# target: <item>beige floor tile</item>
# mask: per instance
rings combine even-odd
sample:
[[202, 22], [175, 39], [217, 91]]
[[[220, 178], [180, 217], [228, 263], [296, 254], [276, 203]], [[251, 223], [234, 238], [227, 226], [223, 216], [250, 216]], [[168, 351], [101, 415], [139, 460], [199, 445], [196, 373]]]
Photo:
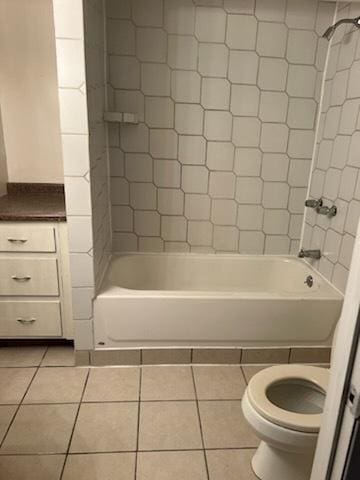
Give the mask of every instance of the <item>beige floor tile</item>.
[[222, 450], [206, 451], [207, 463], [211, 480], [256, 480], [257, 478], [253, 472], [251, 466], [251, 460], [256, 450], [248, 449], [242, 450]]
[[59, 480], [65, 457], [64, 455], [42, 455], [30, 456], [0, 456], [0, 478], [6, 480]]
[[191, 361], [191, 349], [162, 348], [164, 349], [142, 349], [142, 363], [145, 365], [172, 364], [189, 364]]
[[41, 364], [41, 366], [75, 366], [75, 359], [74, 350], [73, 346], [53, 346], [49, 347]]
[[35, 368], [0, 368], [0, 404], [15, 404], [20, 403], [33, 377], [36, 370]]
[[41, 362], [47, 347], [0, 347], [0, 367], [24, 367], [39, 366]]
[[207, 480], [207, 476], [204, 455], [203, 451], [192, 451], [182, 452], [143, 452], [138, 454], [137, 473], [136, 480]]
[[87, 383], [83, 400], [84, 402], [121, 401], [137, 401], [139, 398], [140, 374], [140, 368], [136, 367], [110, 368], [96, 368], [90, 369], [89, 377]]
[[192, 363], [195, 364], [239, 364], [241, 356], [241, 349], [230, 349], [232, 348], [224, 349], [218, 348], [208, 349], [204, 348], [202, 349], [193, 349], [193, 354]]
[[135, 476], [135, 453], [117, 453], [115, 454], [103, 454], [69, 455], [67, 458], [63, 475], [61, 480], [133, 480]]
[[243, 415], [240, 401], [200, 401], [199, 405], [201, 422], [204, 439], [205, 448], [230, 448], [257, 447], [258, 440], [247, 423]]
[[166, 450], [193, 449], [202, 448], [201, 436], [198, 416], [196, 402], [178, 402], [146, 402], [141, 404], [140, 413], [139, 450]]
[[29, 405], [21, 406], [13, 422], [0, 450], [0, 454], [34, 454], [57, 453], [65, 453], [67, 449], [75, 419], [78, 406], [67, 404], [65, 405]]
[[273, 365], [268, 364], [270, 365], [252, 366], [242, 366], [242, 368], [245, 378], [246, 382], [249, 383], [250, 379], [257, 373], [264, 369], [269, 367]]
[[73, 403], [80, 402], [88, 371], [82, 368], [64, 367], [51, 367], [39, 369], [26, 395], [23, 403], [27, 404], [32, 403]]
[[138, 411], [138, 402], [128, 403], [124, 402], [122, 403], [100, 403], [82, 404], [76, 424], [70, 448], [70, 452], [77, 452], [81, 453], [88, 452], [132, 451], [136, 450]]
[[[3, 439], [9, 426], [18, 406], [12, 405], [10, 406], [0, 406], [0, 444]], [[1, 474], [0, 477], [1, 479]]]
[[195, 394], [191, 369], [190, 366], [151, 366], [142, 368], [141, 397], [142, 400], [187, 400], [195, 399]]
[[238, 399], [242, 398], [246, 385], [240, 366], [193, 366], [197, 397], [200, 399]]

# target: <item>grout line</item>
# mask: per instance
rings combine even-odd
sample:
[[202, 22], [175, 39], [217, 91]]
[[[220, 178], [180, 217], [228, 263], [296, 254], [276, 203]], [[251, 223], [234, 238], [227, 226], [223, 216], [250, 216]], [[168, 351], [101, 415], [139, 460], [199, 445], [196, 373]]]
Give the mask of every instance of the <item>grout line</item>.
[[[44, 359], [49, 347], [46, 347], [44, 352], [38, 365], [20, 401], [17, 405], [18, 405], [10, 423], [5, 433], [1, 442], [0, 443], [0, 451], [13, 424], [21, 406], [23, 405], [23, 401], [25, 398], [40, 368], [40, 366], [43, 360]], [[35, 367], [31, 367], [29, 368], [33, 368]], [[12, 405], [14, 404], [9, 404]]]
[[134, 480], [136, 480], [137, 476], [137, 469], [138, 459], [139, 445], [140, 425], [140, 414], [141, 400], [142, 380], [142, 369], [140, 369], [139, 376], [139, 386], [138, 405], [137, 426], [137, 435], [136, 446], [135, 461], [134, 476]]
[[68, 446], [65, 455], [64, 463], [61, 471], [60, 478], [59, 480], [61, 480], [63, 477], [64, 472], [67, 458], [69, 454], [70, 448], [76, 425], [83, 399], [87, 385], [90, 373], [90, 370], [88, 370], [85, 380], [80, 400], [78, 404], [78, 406], [73, 425], [69, 440], [68, 441]]
[[206, 455], [204, 438], [202, 425], [201, 420], [199, 405], [199, 402], [197, 392], [195, 377], [193, 367], [191, 367], [192, 381], [193, 379], [193, 385], [195, 393], [195, 398], [197, 411], [200, 430], [202, 446], [203, 448], [204, 459], [206, 471], [207, 479], [210, 480], [209, 470], [207, 462], [207, 458]]
[[[204, 449], [200, 448], [184, 449], [175, 449], [153, 450], [138, 450], [139, 453], [151, 453], [174, 452], [191, 452], [195, 451], [199, 452], [212, 451], [222, 451], [226, 450], [230, 451], [247, 450], [256, 450], [258, 446], [252, 446], [250, 447], [211, 447]], [[117, 454], [136, 454], [137, 452], [134, 450], [110, 450], [108, 451], [102, 451], [80, 452], [71, 452], [70, 456], [89, 455]], [[55, 453], [12, 453], [0, 454], [0, 460], [2, 456], [3, 457], [22, 457], [55, 456], [66, 456], [66, 453], [62, 452], [57, 452]]]

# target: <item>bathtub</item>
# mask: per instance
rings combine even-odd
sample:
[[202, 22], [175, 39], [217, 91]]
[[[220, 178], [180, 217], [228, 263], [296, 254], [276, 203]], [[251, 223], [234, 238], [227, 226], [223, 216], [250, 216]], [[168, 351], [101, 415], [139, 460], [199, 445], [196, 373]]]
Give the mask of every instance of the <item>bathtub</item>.
[[[245, 255], [136, 253], [113, 256], [94, 304], [94, 328], [96, 348], [124, 348], [186, 346], [302, 346], [330, 346], [332, 334], [341, 311], [343, 296], [336, 289], [303, 260], [289, 256]], [[309, 287], [304, 281], [310, 274], [313, 278], [313, 286]]]

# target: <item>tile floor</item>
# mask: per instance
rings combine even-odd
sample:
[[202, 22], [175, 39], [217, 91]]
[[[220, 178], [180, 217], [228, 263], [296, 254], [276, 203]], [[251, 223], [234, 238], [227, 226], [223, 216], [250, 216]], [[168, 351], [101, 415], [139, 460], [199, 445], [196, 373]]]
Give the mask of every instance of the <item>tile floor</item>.
[[243, 418], [240, 401], [249, 378], [263, 367], [239, 366], [160, 366], [92, 368], [74, 367], [72, 350], [67, 347], [26, 347], [22, 348], [0, 348], [0, 480], [169, 480], [256, 480], [249, 464], [258, 442]]

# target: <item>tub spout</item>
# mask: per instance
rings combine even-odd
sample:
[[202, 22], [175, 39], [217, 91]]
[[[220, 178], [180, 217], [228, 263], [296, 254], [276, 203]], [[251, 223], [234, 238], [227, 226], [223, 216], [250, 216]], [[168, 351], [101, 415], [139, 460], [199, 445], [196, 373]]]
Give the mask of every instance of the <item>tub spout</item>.
[[299, 258], [305, 258], [320, 259], [321, 257], [321, 251], [317, 249], [313, 250], [307, 250], [301, 249], [298, 255]]

